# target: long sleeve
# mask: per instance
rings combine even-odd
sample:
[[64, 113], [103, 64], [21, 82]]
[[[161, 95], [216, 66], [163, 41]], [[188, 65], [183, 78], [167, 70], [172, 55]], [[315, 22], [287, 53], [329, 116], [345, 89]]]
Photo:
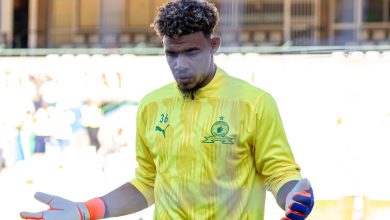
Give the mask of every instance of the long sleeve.
[[297, 180], [301, 179], [300, 171], [300, 167], [296, 164], [285, 133], [280, 115], [275, 101], [270, 94], [264, 94], [257, 100], [256, 111], [256, 134], [254, 150], [255, 159], [257, 172], [264, 177], [267, 190], [270, 190], [274, 195], [276, 197], [278, 191], [284, 184], [292, 180]]
[[144, 196], [149, 206], [154, 203], [154, 185], [156, 173], [156, 167], [154, 163], [153, 158], [145, 140], [145, 122], [146, 124], [144, 112], [145, 108], [144, 109], [141, 104], [137, 112], [136, 135], [136, 158], [138, 163], [138, 167], [136, 170], [136, 178], [129, 182], [134, 185]]

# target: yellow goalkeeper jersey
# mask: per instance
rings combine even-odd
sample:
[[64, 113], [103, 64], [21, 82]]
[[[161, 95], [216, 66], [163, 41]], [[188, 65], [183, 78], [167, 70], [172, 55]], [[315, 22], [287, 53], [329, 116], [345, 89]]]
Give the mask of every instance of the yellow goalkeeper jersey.
[[301, 180], [299, 167], [294, 160], [275, 101], [269, 94], [244, 81], [228, 75], [218, 67], [216, 74], [210, 83], [199, 90], [194, 100], [182, 97], [175, 82], [152, 92], [143, 98], [140, 104], [137, 115], [136, 154], [138, 165], [135, 179], [130, 181], [146, 198], [148, 205], [155, 204], [154, 219], [238, 219], [262, 220], [264, 215], [265, 190], [270, 190], [275, 196], [282, 185], [291, 180]]

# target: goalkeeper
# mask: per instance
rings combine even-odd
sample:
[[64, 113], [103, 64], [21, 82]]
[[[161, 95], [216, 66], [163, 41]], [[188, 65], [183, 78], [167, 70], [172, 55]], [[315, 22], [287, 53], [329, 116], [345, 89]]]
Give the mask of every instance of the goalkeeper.
[[313, 191], [308, 180], [300, 176], [300, 168], [296, 163], [289, 145], [275, 101], [270, 94], [243, 81], [229, 75], [214, 63], [214, 56], [221, 43], [221, 38], [213, 33], [219, 18], [218, 12], [214, 5], [202, 0], [176, 0], [161, 7], [153, 25], [163, 44], [167, 61], [176, 82], [165, 86], [152, 92], [142, 99], [137, 114], [136, 147], [136, 157], [138, 164], [135, 178], [103, 196], [79, 203], [55, 196], [39, 192], [35, 194], [36, 199], [48, 205], [48, 210], [37, 212], [21, 212], [21, 217], [27, 219], [62, 220], [75, 220], [98, 219], [126, 215], [139, 211], [155, 204], [154, 219], [240, 219], [259, 220], [264, 219], [264, 206], [266, 190], [272, 191], [278, 204], [285, 212], [285, 216], [280, 216], [284, 220], [304, 220], [312, 210], [314, 203]]

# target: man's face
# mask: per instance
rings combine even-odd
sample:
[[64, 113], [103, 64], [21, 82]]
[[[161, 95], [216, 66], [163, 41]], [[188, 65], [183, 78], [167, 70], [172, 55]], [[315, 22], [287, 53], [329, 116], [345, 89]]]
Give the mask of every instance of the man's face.
[[188, 35], [184, 35], [178, 38], [163, 37], [163, 43], [168, 64], [180, 90], [181, 90], [183, 94], [192, 94], [210, 82], [215, 72], [213, 57], [213, 54], [218, 50], [220, 42], [219, 37], [208, 38], [201, 32], [196, 32]]

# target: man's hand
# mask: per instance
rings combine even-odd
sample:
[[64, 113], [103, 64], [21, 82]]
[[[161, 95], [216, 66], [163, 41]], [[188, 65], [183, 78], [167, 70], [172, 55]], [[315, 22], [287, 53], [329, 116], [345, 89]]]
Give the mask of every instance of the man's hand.
[[36, 192], [34, 197], [41, 202], [49, 205], [49, 209], [44, 211], [36, 212], [21, 212], [20, 215], [23, 219], [46, 220], [89, 220], [89, 214], [88, 210], [83, 203], [76, 203], [66, 199], [59, 197], [40, 192]]
[[310, 182], [306, 179], [301, 179], [295, 186], [286, 197], [285, 214], [286, 216], [281, 220], [304, 220], [310, 213], [314, 205], [314, 198], [313, 191], [311, 187]]

